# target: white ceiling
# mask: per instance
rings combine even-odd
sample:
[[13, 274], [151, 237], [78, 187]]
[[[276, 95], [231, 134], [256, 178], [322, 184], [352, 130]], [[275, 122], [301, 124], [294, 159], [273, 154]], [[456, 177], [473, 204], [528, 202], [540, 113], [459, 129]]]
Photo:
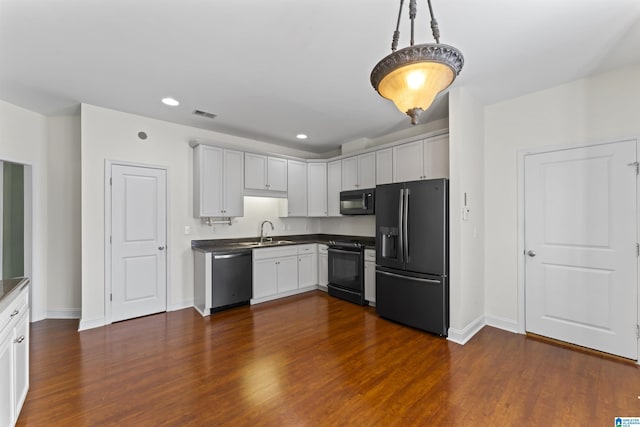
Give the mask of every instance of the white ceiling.
[[[78, 110], [79, 103], [87, 103], [127, 112], [321, 153], [358, 138], [372, 138], [412, 126], [407, 118], [374, 91], [369, 82], [370, 71], [377, 62], [389, 53], [399, 0], [0, 0], [0, 99], [46, 115], [66, 114]], [[441, 42], [459, 48], [465, 56], [465, 65], [454, 85], [467, 87], [484, 103], [492, 103], [640, 61], [640, 0], [431, 0], [442, 32]], [[416, 43], [431, 43], [425, 0], [418, 0]], [[422, 116], [421, 123], [447, 116], [446, 96]], [[405, 12], [399, 47], [408, 45], [408, 18]], [[180, 100], [180, 106], [171, 108], [159, 103], [167, 95]], [[195, 108], [218, 115], [214, 120], [193, 116]], [[302, 131], [310, 137], [299, 143], [294, 136]]]

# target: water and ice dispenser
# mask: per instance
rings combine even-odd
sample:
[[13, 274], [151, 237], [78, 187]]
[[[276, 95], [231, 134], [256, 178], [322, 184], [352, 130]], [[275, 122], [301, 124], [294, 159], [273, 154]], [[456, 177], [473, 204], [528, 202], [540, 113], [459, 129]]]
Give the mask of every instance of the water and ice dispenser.
[[398, 245], [399, 231], [398, 227], [380, 227], [379, 232], [380, 234], [381, 250], [380, 254], [382, 258], [393, 259], [398, 259]]

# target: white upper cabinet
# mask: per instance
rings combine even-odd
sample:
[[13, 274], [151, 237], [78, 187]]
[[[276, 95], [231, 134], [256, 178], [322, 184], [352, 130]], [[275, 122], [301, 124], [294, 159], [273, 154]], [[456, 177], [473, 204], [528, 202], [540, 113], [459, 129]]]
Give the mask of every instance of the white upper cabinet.
[[303, 162], [288, 160], [288, 190], [287, 197], [288, 201], [287, 212], [288, 216], [307, 216], [307, 164]]
[[449, 172], [449, 143], [448, 134], [436, 137], [400, 145], [393, 147], [392, 161], [393, 163], [393, 182], [399, 182], [438, 178], [448, 178]]
[[287, 191], [287, 160], [279, 158], [251, 153], [245, 153], [245, 188], [253, 190], [278, 191], [283, 192]]
[[371, 152], [357, 156], [342, 159], [342, 190], [345, 191], [359, 189], [374, 188], [376, 184], [376, 173], [375, 169], [376, 165], [375, 152]]
[[393, 147], [393, 182], [398, 182], [411, 181], [423, 179], [423, 141], [418, 141], [414, 142]]
[[328, 216], [327, 203], [327, 199], [328, 195], [327, 190], [327, 164], [323, 162], [321, 163], [309, 163], [307, 166], [307, 188], [308, 210], [308, 216]]
[[342, 159], [342, 187], [341, 187], [343, 191], [352, 190], [356, 189], [358, 185], [358, 161], [357, 156]]
[[444, 178], [449, 178], [449, 139], [448, 135], [438, 136], [424, 141], [424, 159], [425, 179]]
[[377, 151], [376, 152], [376, 185], [387, 184], [393, 182], [393, 164], [392, 160], [393, 156], [393, 152], [392, 148], [389, 148]]
[[243, 193], [244, 189], [244, 159], [243, 152], [202, 145], [194, 147], [194, 217], [219, 217], [223, 216], [240, 217], [244, 215]]
[[342, 181], [341, 177], [342, 171], [342, 161], [340, 160], [327, 163], [327, 212], [328, 216], [340, 216], [340, 201], [339, 199], [342, 186]]
[[267, 177], [268, 189], [271, 191], [287, 191], [287, 169], [288, 167], [286, 158], [284, 159], [273, 157], [268, 157], [267, 162], [268, 167], [267, 170]]

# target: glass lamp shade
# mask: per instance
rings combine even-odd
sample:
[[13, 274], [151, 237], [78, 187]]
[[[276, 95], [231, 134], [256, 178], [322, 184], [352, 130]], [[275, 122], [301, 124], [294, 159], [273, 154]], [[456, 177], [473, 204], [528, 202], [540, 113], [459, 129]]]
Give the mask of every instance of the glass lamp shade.
[[455, 76], [451, 68], [441, 63], [433, 62], [419, 62], [400, 67], [387, 74], [380, 82], [378, 88], [380, 95], [392, 101], [400, 111], [407, 114], [414, 109], [427, 110], [433, 102], [436, 96], [453, 82]]
[[418, 115], [429, 108], [438, 94], [450, 86], [460, 72], [464, 63], [463, 55], [454, 47], [442, 44], [422, 44], [408, 47], [394, 52], [381, 60], [374, 68], [371, 74], [371, 83], [381, 96], [392, 101], [400, 111], [410, 116], [414, 126], [417, 122]]

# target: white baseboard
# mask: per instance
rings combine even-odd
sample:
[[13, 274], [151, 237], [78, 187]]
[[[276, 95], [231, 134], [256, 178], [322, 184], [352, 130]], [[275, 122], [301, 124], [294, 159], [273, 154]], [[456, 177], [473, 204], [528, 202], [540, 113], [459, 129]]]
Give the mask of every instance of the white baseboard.
[[497, 316], [486, 315], [485, 318], [486, 325], [514, 333], [519, 333], [518, 322], [511, 319], [502, 318]]
[[448, 340], [461, 345], [465, 344], [477, 333], [485, 326], [485, 316], [480, 316], [465, 327], [461, 330], [453, 328], [449, 328], [448, 333]]
[[106, 323], [104, 318], [100, 318], [96, 319], [92, 319], [88, 320], [81, 319], [79, 325], [78, 331], [82, 331], [86, 330], [100, 327], [105, 326]]
[[168, 306], [167, 311], [174, 311], [181, 310], [187, 308], [193, 307], [194, 306], [194, 302], [193, 298], [188, 300], [184, 300], [177, 303], [172, 304]]
[[45, 317], [48, 319], [80, 319], [81, 315], [81, 309], [77, 308], [61, 308], [59, 309], [47, 310]]

